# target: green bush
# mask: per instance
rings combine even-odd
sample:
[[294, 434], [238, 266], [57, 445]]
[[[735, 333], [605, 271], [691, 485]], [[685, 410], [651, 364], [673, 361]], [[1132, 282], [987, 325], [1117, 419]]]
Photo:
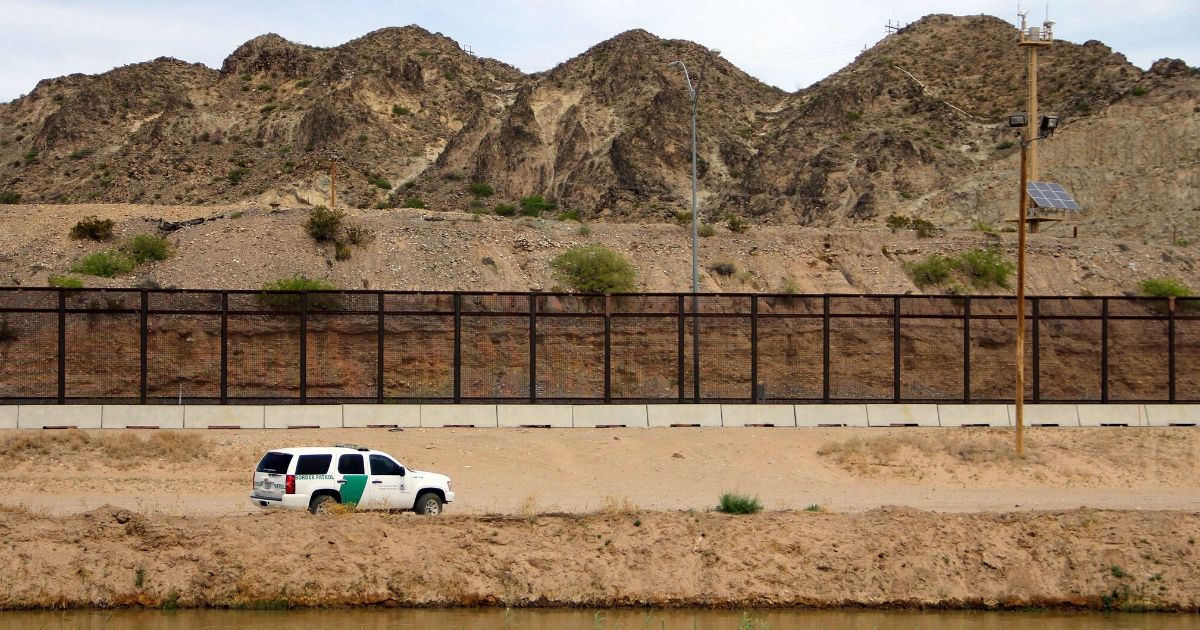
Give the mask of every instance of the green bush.
[[1143, 86], [1136, 86], [1131, 90], [1131, 94], [1138, 97], [1143, 96], [1148, 93], [1148, 89]]
[[137, 265], [131, 256], [117, 250], [104, 250], [86, 256], [75, 263], [71, 268], [72, 272], [101, 277], [111, 278], [120, 273], [130, 272]]
[[351, 258], [351, 250], [349, 244], [341, 242], [335, 242], [335, 260], [342, 261], [347, 260]]
[[25, 166], [29, 166], [37, 162], [38, 157], [39, 153], [37, 150], [29, 150], [23, 157], [23, 161]]
[[96, 241], [104, 241], [109, 239], [113, 236], [114, 221], [110, 219], [100, 219], [94, 216], [89, 216], [82, 219], [73, 226], [70, 232], [70, 237], [74, 239], [88, 239]]
[[84, 287], [81, 279], [68, 276], [50, 276], [48, 279], [48, 286], [57, 288], [72, 289], [78, 289]]
[[729, 492], [722, 493], [715, 511], [727, 514], [752, 514], [762, 511], [762, 506], [757, 497]]
[[340, 229], [345, 213], [339, 210], [331, 210], [322, 205], [318, 205], [311, 210], [304, 226], [307, 233], [315, 240], [319, 242], [331, 241], [335, 239]]
[[542, 195], [531, 195], [520, 200], [521, 214], [527, 216], [537, 216], [546, 211], [550, 211], [557, 208], [557, 204], [547, 200]]
[[997, 232], [994, 226], [987, 222], [982, 220], [975, 220], [971, 226], [971, 230], [980, 232], [991, 235], [997, 234]]
[[382, 176], [368, 173], [367, 176], [368, 182], [372, 185], [385, 190], [390, 190], [392, 187], [392, 183]]
[[630, 292], [636, 289], [635, 272], [632, 266], [625, 257], [601, 245], [573, 246], [550, 262], [556, 279], [579, 292], [596, 293]]
[[1009, 288], [1008, 279], [1015, 270], [1015, 265], [1012, 261], [1006, 260], [998, 249], [986, 249], [976, 248], [962, 254], [955, 261], [957, 269], [968, 277], [973, 285], [978, 288], [985, 288], [993, 286]]
[[[292, 277], [277, 280], [264, 284], [261, 292], [256, 297], [259, 302], [266, 306], [282, 310], [300, 310], [302, 297], [298, 292], [319, 291], [328, 291], [336, 289], [330, 281], [319, 279], [311, 279], [299, 274]], [[341, 304], [338, 294], [309, 294], [308, 299], [308, 309], [313, 310], [337, 310]]]
[[582, 223], [577, 230], [577, 234], [581, 236], [589, 236], [592, 232], [592, 228], [588, 225]]
[[313, 80], [305, 78], [307, 79], [302, 79], [296, 82], [295, 87], [299, 89], [303, 89], [309, 87]]
[[496, 204], [493, 210], [496, 215], [501, 216], [511, 216], [515, 215], [517, 210], [516, 205], [507, 203]]
[[73, 160], [81, 160], [93, 154], [94, 150], [90, 148], [81, 148], [69, 154], [69, 158]]
[[422, 209], [426, 208], [426, 204], [418, 197], [412, 197], [406, 198], [403, 204], [403, 208]]
[[714, 236], [716, 232], [714, 226], [710, 224], [706, 223], [702, 223], [697, 228], [699, 236], [706, 238]]
[[673, 215], [675, 222], [680, 225], [690, 225], [692, 218], [692, 212], [675, 212]]
[[10, 190], [6, 190], [4, 191], [0, 191], [0, 204], [16, 204], [20, 202], [21, 194]]
[[909, 228], [913, 230], [919, 238], [926, 238], [943, 235], [945, 233], [943, 229], [937, 227], [929, 221], [921, 218], [915, 218], [910, 220]]
[[349, 245], [360, 246], [364, 245], [370, 242], [374, 237], [373, 231], [368, 228], [360, 226], [350, 225], [345, 228], [346, 241]]
[[138, 234], [122, 249], [131, 256], [136, 264], [140, 264], [150, 261], [161, 261], [171, 257], [174, 252], [169, 242], [161, 237], [149, 234]]
[[574, 209], [568, 209], [558, 214], [556, 218], [559, 221], [570, 221], [581, 222], [581, 216], [578, 210]]
[[1191, 296], [1190, 289], [1183, 282], [1175, 278], [1167, 277], [1146, 279], [1140, 283], [1140, 289], [1143, 296], [1156, 298], [1187, 297]]
[[887, 226], [894, 233], [902, 229], [907, 229], [910, 227], [911, 221], [907, 216], [893, 214], [888, 216], [885, 222]]
[[391, 112], [393, 116], [409, 115], [412, 112], [406, 107], [394, 104], [392, 107]]
[[470, 193], [479, 198], [491, 197], [495, 192], [493, 187], [491, 185], [484, 182], [474, 182], [469, 185], [468, 189]]
[[1011, 149], [1016, 145], [1013, 141], [1003, 141], [997, 145], [997, 150], [1005, 151]]
[[915, 285], [922, 288], [943, 283], [949, 279], [954, 267], [953, 261], [946, 257], [934, 253], [922, 261], [905, 263], [905, 269]]
[[228, 172], [227, 177], [228, 180], [231, 185], [238, 185], [246, 175], [250, 172], [248, 168], [239, 166], [233, 168]]
[[728, 229], [732, 232], [740, 234], [746, 232], [750, 226], [736, 215], [730, 215], [727, 224]]

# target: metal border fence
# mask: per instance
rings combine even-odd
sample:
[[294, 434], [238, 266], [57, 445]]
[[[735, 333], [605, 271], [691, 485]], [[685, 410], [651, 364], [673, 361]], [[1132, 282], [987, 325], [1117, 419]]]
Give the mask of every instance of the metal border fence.
[[[288, 293], [230, 290], [61, 289], [0, 287], [0, 401], [28, 403], [209, 403], [484, 402], [659, 403], [1004, 402], [1012, 398], [1015, 299], [1001, 296], [686, 294], [579, 295], [563, 293], [334, 291]], [[1200, 402], [1200, 298], [1042, 297], [1027, 300], [1027, 400], [1034, 402]]]

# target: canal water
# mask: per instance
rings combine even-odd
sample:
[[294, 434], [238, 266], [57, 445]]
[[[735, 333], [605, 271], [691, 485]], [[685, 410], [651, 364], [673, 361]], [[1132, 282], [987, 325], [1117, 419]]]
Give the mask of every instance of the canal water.
[[654, 611], [635, 609], [601, 610], [571, 609], [486, 609], [338, 609], [277, 611], [180, 610], [176, 611], [118, 610], [114, 611], [0, 612], [0, 630], [42, 629], [47, 630], [278, 630], [282, 628], [300, 628], [304, 630], [383, 629], [480, 630], [915, 630], [1193, 630], [1200, 627], [1200, 614], [1075, 613], [1065, 612], [930, 612], [842, 610], [767, 610], [763, 611], [685, 610]]

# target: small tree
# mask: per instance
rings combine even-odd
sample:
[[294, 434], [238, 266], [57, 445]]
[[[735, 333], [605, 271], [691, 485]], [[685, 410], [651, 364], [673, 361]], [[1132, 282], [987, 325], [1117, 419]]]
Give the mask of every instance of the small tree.
[[636, 273], [633, 267], [624, 256], [598, 244], [592, 245], [572, 247], [551, 262], [555, 277], [559, 281], [572, 287], [575, 291], [589, 293], [632, 292], [636, 287]]
[[337, 209], [332, 210], [322, 205], [318, 205], [311, 210], [304, 227], [308, 234], [318, 242], [323, 242], [335, 240], [341, 226], [345, 213]]

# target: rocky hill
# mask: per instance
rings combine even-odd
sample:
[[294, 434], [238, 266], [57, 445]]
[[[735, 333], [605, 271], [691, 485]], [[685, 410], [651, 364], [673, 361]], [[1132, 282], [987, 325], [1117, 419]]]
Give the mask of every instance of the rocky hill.
[[[0, 191], [6, 200], [47, 203], [113, 202], [191, 205], [242, 203], [291, 207], [326, 202], [331, 159], [338, 158], [338, 204], [380, 208], [423, 204], [434, 210], [483, 210], [536, 193], [579, 212], [585, 220], [657, 222], [689, 209], [689, 101], [679, 71], [667, 64], [681, 58], [694, 75], [704, 66], [700, 119], [700, 191], [704, 216], [715, 223], [734, 213], [757, 224], [853, 227], [900, 212], [963, 228], [981, 220], [998, 226], [1014, 207], [1015, 153], [1003, 117], [1023, 106], [1024, 63], [1013, 26], [997, 18], [930, 16], [880, 41], [839, 73], [792, 95], [763, 84], [697, 44], [630, 30], [543, 73], [527, 75], [503, 63], [470, 55], [450, 39], [414, 26], [383, 29], [331, 49], [303, 46], [271, 34], [255, 38], [235, 50], [218, 70], [166, 58], [97, 74], [43, 80], [29, 95], [0, 106]], [[1064, 116], [1061, 133], [1043, 144], [1043, 175], [1066, 183], [1089, 208], [1078, 221], [1094, 233], [1151, 237], [1200, 232], [1200, 73], [1182, 62], [1164, 60], [1145, 73], [1099, 42], [1058, 42], [1042, 55], [1041, 108]], [[470, 182], [487, 183], [497, 194], [481, 199], [467, 192]]]

